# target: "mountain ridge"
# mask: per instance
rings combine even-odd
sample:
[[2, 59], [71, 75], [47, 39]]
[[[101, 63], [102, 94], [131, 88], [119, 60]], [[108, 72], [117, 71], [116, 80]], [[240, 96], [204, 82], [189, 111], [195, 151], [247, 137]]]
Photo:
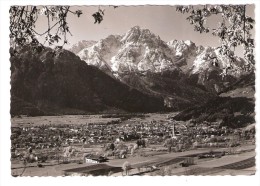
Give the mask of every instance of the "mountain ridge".
[[234, 128], [238, 128], [247, 126], [249, 124], [255, 123], [255, 96], [254, 98], [255, 90], [255, 74], [248, 74], [250, 75], [243, 76], [225, 90], [219, 93], [219, 96], [215, 97], [216, 98], [211, 99], [205, 103], [203, 103], [190, 107], [182, 111], [172, 118], [172, 119], [180, 121], [184, 121], [193, 120], [193, 122], [198, 123], [206, 121], [209, 122], [219, 122], [223, 126], [228, 126]]
[[[221, 56], [217, 48], [198, 46], [190, 40], [182, 41], [173, 40], [169, 42], [165, 42], [149, 30], [138, 27], [134, 27], [123, 35], [111, 35], [99, 41], [84, 41], [82, 45], [75, 45], [74, 52], [78, 49], [79, 56], [70, 51], [62, 49], [54, 49], [43, 47], [42, 51], [34, 51], [31, 46], [26, 46], [20, 50], [19, 54], [11, 57], [11, 82], [12, 86], [11, 95], [15, 98], [12, 102], [12, 113], [18, 110], [13, 103], [24, 106], [24, 112], [45, 113], [49, 114], [61, 109], [63, 113], [99, 113], [108, 110], [115, 110], [125, 112], [149, 112], [172, 111], [181, 111], [196, 105], [200, 105], [202, 110], [203, 105], [219, 99], [221, 104], [226, 98], [221, 98], [232, 94], [235, 100], [245, 92], [251, 92], [255, 90], [249, 87], [241, 88], [233, 84], [246, 74], [240, 65], [244, 62], [241, 58], [235, 56], [234, 69], [229, 70], [229, 74], [222, 76], [221, 71], [228, 66], [225, 57]], [[231, 86], [239, 88], [239, 92], [230, 90]], [[252, 94], [248, 94], [247, 98], [251, 100]], [[248, 100], [242, 100], [244, 105]], [[251, 82], [255, 78], [249, 78]], [[225, 100], [232, 103], [235, 101]], [[213, 59], [208, 60], [208, 56]]]
[[[97, 67], [88, 65], [77, 56], [71, 52], [62, 49], [55, 51], [49, 48], [45, 48], [40, 52], [34, 51], [32, 47], [26, 46], [19, 51], [19, 54], [10, 58], [11, 64], [11, 96], [16, 97], [25, 102], [22, 103], [30, 103], [43, 112], [50, 113], [52, 107], [63, 109], [67, 108], [72, 109], [95, 113], [111, 108], [115, 108], [130, 112], [155, 112], [164, 110], [163, 98], [149, 95], [141, 92], [124, 84], [101, 71]], [[11, 102], [12, 110], [18, 110], [13, 107], [17, 106]], [[15, 115], [17, 113], [11, 113]]]
[[246, 73], [243, 68], [245, 61], [241, 58], [234, 55], [234, 61], [231, 66], [227, 58], [220, 53], [218, 48], [212, 47], [197, 46], [195, 43], [189, 40], [184, 41], [172, 40], [168, 42], [163, 41], [159, 36], [157, 36], [147, 29], [143, 29], [138, 26], [134, 26], [123, 35], [111, 35], [106, 38], [99, 41], [90, 47], [87, 47], [80, 51], [77, 55], [88, 64], [96, 66], [108, 74], [120, 79], [125, 74], [133, 72], [145, 75], [148, 72], [159, 73], [167, 71], [179, 71], [187, 78], [194, 77], [198, 80], [196, 83], [204, 86], [208, 90], [214, 93], [218, 93], [226, 88], [226, 84], [231, 84], [238, 78]]

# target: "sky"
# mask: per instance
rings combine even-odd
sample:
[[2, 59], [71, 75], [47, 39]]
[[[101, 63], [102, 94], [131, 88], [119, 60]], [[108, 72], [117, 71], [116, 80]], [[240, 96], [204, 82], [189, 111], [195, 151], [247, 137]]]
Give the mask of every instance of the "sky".
[[[69, 48], [69, 46], [82, 40], [93, 40], [97, 41], [103, 39], [112, 34], [124, 34], [132, 27], [137, 25], [144, 29], [148, 29], [153, 33], [160, 36], [161, 39], [167, 42], [174, 39], [181, 40], [190, 40], [197, 44], [195, 45], [212, 46], [219, 46], [218, 38], [211, 35], [211, 33], [201, 34], [193, 30], [193, 25], [190, 25], [186, 18], [189, 14], [183, 14], [176, 11], [176, 7], [166, 5], [163, 6], [149, 5], [144, 6], [119, 6], [117, 9], [109, 6], [100, 6], [101, 10], [105, 9], [104, 20], [99, 24], [94, 24], [94, 19], [91, 15], [98, 10], [99, 6], [75, 6], [71, 7], [71, 10], [81, 9], [83, 13], [79, 18], [77, 16], [70, 14], [67, 19], [70, 27], [70, 30], [73, 35], [68, 37], [69, 45], [65, 46], [65, 48]], [[47, 27], [47, 18], [40, 18], [35, 29], [43, 32]], [[210, 28], [215, 28], [220, 19], [220, 16], [211, 16], [207, 23]], [[254, 18], [254, 5], [248, 5], [246, 14]]]

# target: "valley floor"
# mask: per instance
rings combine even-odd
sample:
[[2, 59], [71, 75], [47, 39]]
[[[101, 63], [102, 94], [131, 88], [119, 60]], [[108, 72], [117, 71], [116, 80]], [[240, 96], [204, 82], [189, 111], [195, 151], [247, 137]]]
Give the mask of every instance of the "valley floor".
[[[207, 129], [197, 137], [196, 136], [198, 131], [192, 131], [196, 128], [189, 128], [190, 123], [184, 122], [178, 122], [176, 129], [180, 130], [179, 142], [175, 144], [175, 149], [169, 150], [163, 141], [171, 138], [167, 137], [172, 132], [172, 123], [168, 118], [177, 114], [175, 113], [156, 114], [144, 114], [130, 116], [128, 119], [119, 115], [107, 116], [102, 115], [54, 116], [28, 117], [12, 118], [12, 147], [11, 174], [14, 176], [43, 176], [86, 175], [109, 175], [113, 176], [132, 175], [148, 175], [153, 176], [162, 175], [251, 175], [255, 174], [255, 146], [253, 138], [249, 139], [241, 140], [243, 136], [238, 135], [236, 130], [227, 132], [225, 128], [218, 131], [213, 128]], [[123, 132], [135, 130], [141, 137], [147, 133], [146, 139], [147, 144], [132, 151], [126, 151], [124, 158], [119, 156], [122, 150], [131, 148], [137, 144], [136, 139], [128, 141], [116, 141], [120, 138], [111, 138], [111, 135], [118, 136]], [[84, 154], [105, 154], [112, 151], [106, 149], [106, 145], [115, 140], [115, 149], [112, 155], [107, 155], [108, 161], [99, 164], [85, 163]], [[48, 161], [27, 163], [25, 167], [23, 162], [27, 149], [33, 147], [31, 155], [38, 156], [46, 155]], [[184, 134], [192, 134], [195, 133], [195, 140], [204, 135], [202, 146], [187, 146], [187, 139]], [[65, 153], [69, 146], [76, 153], [67, 157], [68, 161], [64, 162]], [[127, 161], [130, 165], [130, 170], [126, 174], [122, 169], [122, 165]], [[104, 173], [103, 166], [116, 169], [118, 170]], [[228, 142], [215, 142], [211, 140], [224, 139]], [[213, 135], [212, 131], [219, 132], [219, 136]], [[81, 141], [87, 137], [89, 139], [84, 143]], [[59, 140], [62, 145], [58, 148], [57, 145]], [[166, 135], [167, 138], [161, 137], [161, 134]], [[190, 129], [192, 133], [187, 133]]]

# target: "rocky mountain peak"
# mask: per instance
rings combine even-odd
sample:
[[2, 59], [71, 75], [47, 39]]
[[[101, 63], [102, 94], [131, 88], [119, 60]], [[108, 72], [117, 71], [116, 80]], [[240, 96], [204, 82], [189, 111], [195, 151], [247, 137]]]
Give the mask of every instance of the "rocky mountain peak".
[[[114, 76], [119, 77], [118, 74], [126, 74], [134, 72], [144, 74], [148, 72], [157, 73], [172, 71], [177, 71], [190, 77], [192, 75], [197, 75], [198, 83], [205, 85], [207, 81], [214, 82], [219, 81], [222, 83], [222, 79], [221, 74], [223, 70], [228, 69], [230, 64], [225, 56], [222, 56], [217, 48], [211, 47], [198, 46], [193, 42], [189, 40], [172, 40], [168, 42], [163, 41], [159, 36], [157, 36], [148, 29], [143, 29], [138, 26], [134, 26], [121, 36], [117, 35], [111, 35], [99, 41], [93, 45], [85, 48], [78, 53], [77, 54], [80, 58], [90, 65], [96, 66], [110, 75], [114, 74]], [[236, 78], [243, 74], [243, 68], [244, 60], [234, 55], [234, 60], [232, 68], [228, 71], [228, 75]], [[216, 83], [211, 83], [212, 87], [216, 87]], [[218, 92], [221, 88], [217, 88]]]
[[82, 50], [82, 49], [87, 48], [91, 46], [92, 46], [98, 42], [96, 41], [91, 40], [89, 41], [84, 40], [80, 41], [74, 44], [69, 48], [67, 49], [70, 51], [76, 54]]
[[157, 44], [161, 42], [160, 37], [159, 37], [154, 34], [148, 29], [143, 29], [138, 26], [135, 26], [131, 28], [127, 33], [123, 35], [121, 42], [126, 44], [127, 43], [142, 43], [146, 44], [150, 43], [153, 44]]

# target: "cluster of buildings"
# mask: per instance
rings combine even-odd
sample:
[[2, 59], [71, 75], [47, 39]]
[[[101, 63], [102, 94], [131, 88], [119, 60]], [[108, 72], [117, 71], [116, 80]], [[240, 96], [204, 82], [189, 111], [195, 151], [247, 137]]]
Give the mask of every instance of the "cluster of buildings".
[[71, 125], [45, 125], [17, 127], [12, 127], [11, 133], [12, 150], [33, 148], [34, 149], [53, 149], [63, 147], [77, 145], [83, 145], [81, 146], [104, 144], [104, 146], [109, 143], [113, 143], [117, 141], [128, 142], [133, 142], [137, 143], [140, 139], [144, 140], [145, 144], [154, 145], [161, 145], [170, 148], [178, 147], [178, 150], [187, 150], [191, 148], [210, 147], [226, 147], [229, 145], [236, 145], [240, 139], [247, 140], [254, 139], [254, 127], [247, 131], [245, 131], [238, 129], [231, 129], [221, 126], [217, 123], [209, 123], [205, 122], [200, 124], [195, 124], [191, 122], [186, 123], [168, 120], [152, 121], [130, 119], [117, 124], [113, 123], [93, 123], [77, 125], [69, 124]]

